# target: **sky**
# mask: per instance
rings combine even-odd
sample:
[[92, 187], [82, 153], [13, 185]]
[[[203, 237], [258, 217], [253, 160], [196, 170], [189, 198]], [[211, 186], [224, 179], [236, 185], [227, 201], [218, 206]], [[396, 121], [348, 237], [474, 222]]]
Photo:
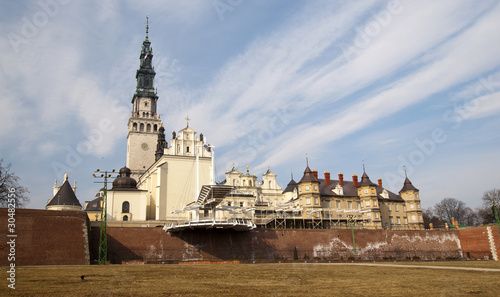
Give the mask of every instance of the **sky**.
[[76, 195], [82, 204], [91, 200], [102, 186], [91, 177], [95, 169], [110, 170], [125, 167], [127, 127], [142, 42], [145, 37], [146, 16], [150, 15], [149, 36], [154, 51], [155, 83], [159, 96], [158, 109], [167, 132], [183, 130], [189, 115], [189, 125], [215, 146], [217, 181], [234, 165], [243, 172], [249, 164], [250, 172], [260, 177], [270, 166], [284, 189], [292, 176], [299, 181], [307, 163], [322, 176], [328, 170], [334, 180], [340, 172], [350, 181], [352, 174], [362, 175], [364, 166], [372, 182], [382, 177], [384, 187], [396, 193], [401, 189], [406, 174], [420, 193], [424, 209], [450, 196], [478, 208], [483, 192], [499, 187], [500, 143], [500, 3], [496, 1], [297, 1], [281, 0], [99, 1], [41, 0], [37, 1], [0, 1], [0, 156], [21, 179], [20, 183], [30, 190], [28, 208], [42, 209], [52, 197], [54, 181], [61, 185], [65, 171], [77, 185]]

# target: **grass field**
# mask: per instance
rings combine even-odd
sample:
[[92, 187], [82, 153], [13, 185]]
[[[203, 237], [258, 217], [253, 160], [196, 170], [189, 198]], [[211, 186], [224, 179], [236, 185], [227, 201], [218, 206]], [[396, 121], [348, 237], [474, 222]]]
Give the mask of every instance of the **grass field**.
[[[288, 264], [228, 264], [206, 265], [119, 265], [97, 266], [58, 266], [18, 267], [16, 273], [16, 290], [8, 289], [5, 277], [0, 288], [0, 296], [155, 296], [338, 296], [342, 295], [357, 296], [466, 296], [474, 295], [483, 296], [500, 296], [500, 263], [491, 261], [454, 262], [384, 263], [389, 264], [406, 265], [402, 267], [335, 264], [292, 263]], [[488, 271], [422, 268], [421, 265], [432, 266], [494, 268], [498, 271]], [[85, 274], [85, 280], [80, 278]]]

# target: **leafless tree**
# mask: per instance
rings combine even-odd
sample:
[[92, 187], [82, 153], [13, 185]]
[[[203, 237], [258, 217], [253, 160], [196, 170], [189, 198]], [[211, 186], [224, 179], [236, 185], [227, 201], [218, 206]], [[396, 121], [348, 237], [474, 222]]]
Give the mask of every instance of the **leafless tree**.
[[3, 163], [3, 159], [0, 159], [0, 207], [7, 207], [10, 199], [14, 198], [16, 208], [25, 206], [29, 202], [29, 198], [26, 196], [29, 192], [27, 188], [23, 186], [19, 185], [20, 178], [12, 172], [10, 163], [4, 167]]
[[474, 211], [463, 202], [454, 198], [445, 198], [434, 206], [434, 212], [437, 217], [442, 221], [450, 223], [453, 218], [461, 224], [474, 225], [478, 224], [478, 218]]
[[494, 189], [484, 192], [482, 197], [483, 205], [482, 207], [478, 209], [478, 214], [482, 220], [482, 223], [485, 224], [492, 223], [494, 219], [495, 221], [494, 211], [492, 203], [496, 203], [497, 207], [497, 210], [500, 214], [500, 208], [497, 206], [500, 205], [500, 189]]

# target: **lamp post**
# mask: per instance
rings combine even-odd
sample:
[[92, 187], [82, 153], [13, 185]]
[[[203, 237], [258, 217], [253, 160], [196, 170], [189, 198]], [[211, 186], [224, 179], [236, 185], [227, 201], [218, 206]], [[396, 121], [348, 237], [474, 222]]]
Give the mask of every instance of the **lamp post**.
[[351, 215], [350, 218], [352, 232], [353, 244], [354, 251], [355, 261], [357, 261], [357, 254], [355, 241], [354, 228], [354, 215]]
[[104, 183], [103, 190], [103, 202], [101, 216], [100, 235], [99, 248], [98, 263], [99, 265], [103, 264], [107, 264], [107, 178], [111, 178], [116, 172], [116, 170], [102, 172], [100, 169], [97, 169], [92, 176], [95, 178], [102, 178], [105, 180], [102, 182], [94, 182], [97, 183]]
[[500, 221], [498, 212], [497, 208], [499, 205], [499, 203], [494, 201], [492, 201], [491, 204], [492, 207], [494, 212], [495, 218], [497, 224], [497, 228], [500, 235]]

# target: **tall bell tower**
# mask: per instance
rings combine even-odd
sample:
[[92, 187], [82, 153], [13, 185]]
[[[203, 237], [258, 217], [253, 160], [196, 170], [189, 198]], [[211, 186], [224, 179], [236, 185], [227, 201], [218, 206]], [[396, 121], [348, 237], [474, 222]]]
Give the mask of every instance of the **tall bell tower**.
[[137, 87], [132, 99], [132, 111], [128, 123], [127, 148], [127, 156], [126, 165], [131, 171], [131, 177], [137, 180], [155, 161], [155, 150], [158, 132], [161, 122], [157, 113], [157, 105], [158, 95], [154, 88], [154, 78], [156, 74], [152, 65], [153, 51], [151, 47], [151, 43], [148, 38], [149, 20], [147, 17], [146, 26], [146, 36], [143, 42], [140, 57], [140, 66], [136, 73]]

